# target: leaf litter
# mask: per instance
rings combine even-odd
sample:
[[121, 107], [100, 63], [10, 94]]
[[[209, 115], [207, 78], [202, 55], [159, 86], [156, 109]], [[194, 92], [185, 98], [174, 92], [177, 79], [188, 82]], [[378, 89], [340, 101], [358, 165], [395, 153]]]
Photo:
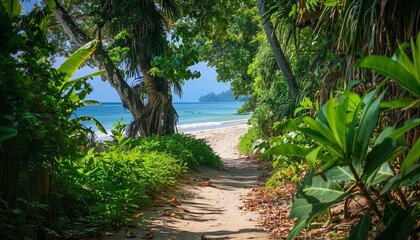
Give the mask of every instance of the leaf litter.
[[[242, 199], [244, 205], [239, 208], [245, 211], [252, 211], [260, 213], [261, 219], [258, 225], [270, 234], [270, 239], [287, 239], [289, 233], [298, 219], [291, 219], [289, 215], [292, 203], [293, 194], [296, 190], [295, 184], [289, 183], [281, 183], [279, 186], [267, 188], [261, 186], [253, 189], [247, 194]], [[342, 239], [349, 235], [352, 228], [356, 225], [359, 218], [355, 215], [349, 218], [344, 219], [344, 204], [338, 204], [333, 207], [331, 211], [319, 217], [297, 236], [296, 239]]]

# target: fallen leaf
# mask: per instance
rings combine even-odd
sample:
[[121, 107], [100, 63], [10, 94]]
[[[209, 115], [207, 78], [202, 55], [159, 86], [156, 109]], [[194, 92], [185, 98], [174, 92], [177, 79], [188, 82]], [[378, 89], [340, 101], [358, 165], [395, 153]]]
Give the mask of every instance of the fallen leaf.
[[162, 212], [163, 217], [164, 216], [171, 217], [171, 213], [169, 212]]
[[130, 238], [135, 238], [137, 235], [137, 233], [135, 233], [129, 230], [125, 230], [125, 237]]
[[181, 202], [179, 201], [175, 198], [171, 198], [171, 200], [169, 202], [170, 205], [173, 206], [177, 206], [181, 205]]
[[213, 185], [211, 181], [209, 179], [208, 181], [204, 181], [199, 184], [202, 186], [214, 187], [213, 186]]

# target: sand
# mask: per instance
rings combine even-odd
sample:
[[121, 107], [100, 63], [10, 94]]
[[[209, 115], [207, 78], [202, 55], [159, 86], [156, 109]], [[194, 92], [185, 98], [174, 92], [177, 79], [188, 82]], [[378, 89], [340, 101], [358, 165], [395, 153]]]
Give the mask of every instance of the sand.
[[[223, 171], [202, 167], [192, 171], [180, 180], [180, 186], [175, 189], [161, 193], [154, 200], [154, 205], [141, 213], [139, 218], [132, 228], [126, 228], [124, 235], [132, 235], [136, 238], [163, 239], [181, 239], [185, 240], [212, 239], [269, 239], [268, 234], [264, 232], [258, 227], [260, 216], [254, 212], [247, 212], [240, 209], [243, 205], [242, 198], [253, 188], [258, 186], [257, 180], [260, 172], [254, 163], [241, 156], [236, 148], [239, 137], [247, 131], [248, 126], [244, 124], [215, 130], [193, 133], [194, 137], [204, 139], [222, 159], [226, 167]], [[122, 239], [121, 233], [107, 239]]]

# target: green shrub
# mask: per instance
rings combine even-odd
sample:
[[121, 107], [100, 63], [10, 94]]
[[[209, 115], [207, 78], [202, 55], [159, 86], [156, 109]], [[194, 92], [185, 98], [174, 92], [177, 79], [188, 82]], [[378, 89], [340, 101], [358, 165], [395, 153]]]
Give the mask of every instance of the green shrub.
[[249, 128], [248, 132], [244, 134], [244, 135], [240, 137], [238, 145], [238, 150], [239, 148], [240, 152], [246, 155], [249, 155], [253, 153], [253, 146], [255, 142], [256, 141], [261, 138], [261, 135], [258, 129], [259, 128], [252, 126], [254, 127]]
[[177, 176], [186, 170], [185, 164], [180, 160], [175, 158], [167, 153], [154, 151], [144, 151], [138, 147], [128, 148], [116, 146], [110, 146], [109, 150], [95, 154], [93, 148], [77, 165], [79, 174], [73, 183], [90, 192], [95, 196], [95, 202], [91, 203], [90, 209], [98, 222], [119, 222], [124, 221], [132, 217], [132, 215], [148, 197], [147, 191], [159, 189], [174, 184]]
[[[59, 202], [64, 203], [73, 209], [57, 208], [64, 217], [59, 220], [65, 225], [75, 225], [73, 229], [81, 228], [79, 232], [75, 230], [73, 234], [88, 234], [83, 227], [88, 223], [92, 226], [106, 223], [111, 224], [124, 222], [132, 218], [133, 214], [148, 200], [150, 193], [175, 184], [176, 178], [190, 167], [205, 165], [216, 167], [222, 167], [220, 159], [204, 141], [191, 138], [184, 135], [157, 136], [146, 138], [125, 138], [114, 130], [114, 142], [103, 143], [100, 149], [92, 149], [81, 159], [73, 162], [63, 161], [60, 168], [55, 181], [58, 192], [55, 197]], [[90, 228], [89, 232], [96, 228]]]
[[142, 150], [149, 151], [155, 151], [164, 152], [173, 156], [176, 158], [181, 160], [190, 167], [196, 167], [194, 166], [204, 165], [219, 168], [223, 167], [220, 159], [206, 143], [202, 140], [192, 138], [185, 135], [177, 134], [172, 135], [162, 136], [155, 136], [147, 138], [141, 138], [133, 140], [129, 145], [139, 146]]

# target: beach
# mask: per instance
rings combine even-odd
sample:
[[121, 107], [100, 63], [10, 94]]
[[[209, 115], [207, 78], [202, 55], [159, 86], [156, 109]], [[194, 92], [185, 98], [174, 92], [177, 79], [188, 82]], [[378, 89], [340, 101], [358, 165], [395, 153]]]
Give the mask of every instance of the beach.
[[[189, 134], [204, 131], [220, 129], [240, 125], [246, 124], [251, 115], [249, 114], [237, 114], [237, 110], [244, 104], [240, 102], [212, 102], [208, 103], [204, 102], [179, 102], [174, 104], [174, 106], [178, 115], [178, 120], [176, 126], [179, 133], [184, 133]], [[107, 134], [100, 132], [95, 124], [91, 121], [81, 121], [86, 127], [91, 128], [97, 137], [97, 140], [110, 140], [111, 129], [113, 129], [116, 122], [125, 123], [129, 123], [133, 120], [130, 112], [123, 108], [122, 104], [117, 102], [112, 103], [103, 103], [99, 105], [81, 107], [74, 112], [73, 117], [89, 116], [95, 118], [106, 129]]]

